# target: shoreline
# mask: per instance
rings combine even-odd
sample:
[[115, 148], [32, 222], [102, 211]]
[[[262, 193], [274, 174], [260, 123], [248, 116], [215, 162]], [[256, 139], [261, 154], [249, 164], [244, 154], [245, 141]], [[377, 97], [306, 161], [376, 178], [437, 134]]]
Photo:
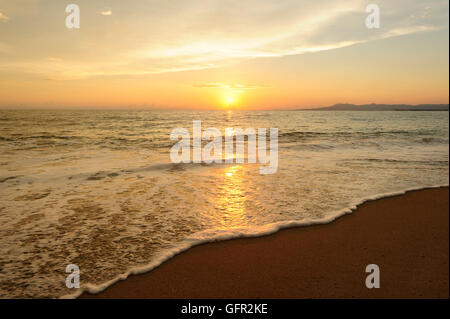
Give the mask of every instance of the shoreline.
[[[239, 238], [197, 245], [171, 258], [152, 270], [138, 275], [131, 275], [126, 279], [113, 284], [98, 294], [83, 293], [80, 298], [368, 298], [448, 298], [448, 186], [409, 191], [404, 195], [393, 195], [376, 199], [368, 199], [352, 210], [355, 214], [346, 214], [330, 223], [282, 229], [272, 234], [259, 237]], [[366, 289], [365, 284], [365, 266], [372, 263], [380, 265], [381, 289]], [[409, 273], [411, 283], [406, 281]], [[324, 237], [331, 239], [323, 242]]]

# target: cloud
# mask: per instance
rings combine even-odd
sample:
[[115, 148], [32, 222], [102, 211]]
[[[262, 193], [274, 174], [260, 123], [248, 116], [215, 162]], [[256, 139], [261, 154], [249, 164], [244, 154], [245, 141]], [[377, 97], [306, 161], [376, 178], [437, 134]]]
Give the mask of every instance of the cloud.
[[106, 10], [108, 11], [101, 11], [100, 14], [104, 16], [108, 16], [112, 15], [112, 11], [110, 10]]
[[10, 18], [1, 12], [0, 13], [0, 22], [7, 23], [9, 19]]
[[[83, 32], [83, 36], [76, 39], [69, 37], [66, 28], [56, 29], [53, 24], [59, 23], [60, 11], [56, 10], [53, 1], [46, 0], [28, 12], [24, 9], [14, 11], [14, 16], [22, 14], [28, 17], [22, 21], [33, 21], [33, 16], [39, 17], [43, 12], [54, 12], [54, 19], [48, 19], [32, 30], [25, 25], [16, 24], [17, 29], [3, 35], [0, 27], [0, 38], [20, 52], [30, 52], [29, 47], [37, 48], [27, 57], [11, 57], [10, 61], [0, 63], [0, 69], [16, 67], [22, 70], [36, 70], [51, 77], [75, 78], [105, 76], [130, 76], [215, 68], [227, 66], [246, 60], [261, 58], [272, 58], [337, 49], [371, 41], [448, 28], [448, 0], [407, 0], [385, 1], [380, 3], [381, 29], [367, 29], [365, 25], [367, 0], [285, 0], [281, 2], [270, 0], [213, 0], [133, 1], [133, 6], [118, 0], [108, 2], [121, 14], [116, 16], [118, 22], [112, 25], [105, 19], [98, 19], [98, 15], [112, 15], [110, 8], [101, 12], [92, 1], [78, 0], [83, 9], [83, 24], [88, 32]], [[53, 55], [60, 57], [64, 62], [56, 64], [43, 63], [42, 59]], [[51, 32], [51, 37], [41, 36]]]
[[[267, 0], [249, 0], [247, 1], [229, 1], [228, 6], [222, 1], [210, 1], [207, 5], [200, 1], [179, 2], [179, 13], [170, 12], [167, 7], [157, 8], [150, 26], [143, 30], [152, 30], [151, 36], [142, 35], [142, 39], [149, 38], [148, 42], [142, 41], [142, 47], [129, 50], [129, 58], [134, 61], [128, 65], [135, 71], [145, 73], [158, 73], [205, 69], [228, 66], [234, 63], [249, 59], [279, 57], [337, 49], [361, 43], [398, 36], [435, 30], [448, 27], [448, 16], [445, 9], [449, 7], [446, 1], [425, 1], [403, 0], [386, 3], [381, 6], [381, 15], [382, 27], [378, 29], [366, 29], [365, 22], [367, 15], [365, 11], [366, 0], [318, 0], [313, 2], [300, 0], [284, 1], [282, 4]], [[411, 14], [426, 18], [410, 19]]]
[[223, 89], [227, 89], [235, 91], [244, 91], [256, 89], [261, 88], [267, 88], [271, 86], [265, 85], [252, 85], [236, 83], [232, 84], [216, 83], [203, 83], [201, 84], [194, 84], [193, 87], [198, 88], [204, 88]]
[[62, 62], [62, 59], [55, 57], [50, 56], [50, 57], [47, 58], [48, 61], [55, 62]]

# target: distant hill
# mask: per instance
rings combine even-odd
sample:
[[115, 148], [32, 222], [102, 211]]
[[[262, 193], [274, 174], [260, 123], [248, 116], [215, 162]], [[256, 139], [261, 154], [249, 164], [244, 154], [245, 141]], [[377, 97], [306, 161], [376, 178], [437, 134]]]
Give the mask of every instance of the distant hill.
[[449, 111], [449, 104], [432, 104], [410, 105], [400, 104], [396, 105], [380, 104], [367, 104], [363, 105], [345, 104], [337, 104], [327, 107], [315, 108], [306, 110], [327, 111]]

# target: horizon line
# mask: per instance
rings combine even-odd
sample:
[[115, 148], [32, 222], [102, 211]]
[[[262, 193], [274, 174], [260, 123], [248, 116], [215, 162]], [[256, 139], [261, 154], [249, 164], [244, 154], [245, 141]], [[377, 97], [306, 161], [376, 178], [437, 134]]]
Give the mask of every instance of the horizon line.
[[108, 110], [127, 111], [131, 110], [177, 111], [284, 111], [307, 110], [312, 110], [326, 108], [341, 105], [356, 106], [354, 107], [363, 106], [409, 106], [413, 107], [424, 106], [450, 106], [450, 103], [421, 103], [417, 104], [401, 103], [363, 103], [365, 104], [343, 103], [339, 102], [334, 104], [322, 106], [313, 106], [301, 107], [297, 106], [285, 107], [263, 107], [259, 108], [251, 107], [246, 108], [236, 107], [221, 107], [203, 108], [183, 107], [161, 106], [135, 106], [131, 105], [127, 106], [0, 106], [0, 110], [59, 110]]

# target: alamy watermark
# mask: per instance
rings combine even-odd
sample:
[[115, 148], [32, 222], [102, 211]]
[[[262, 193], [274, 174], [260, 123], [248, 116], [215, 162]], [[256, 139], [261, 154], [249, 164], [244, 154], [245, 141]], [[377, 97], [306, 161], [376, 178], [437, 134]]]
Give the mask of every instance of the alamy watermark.
[[66, 6], [65, 11], [65, 12], [70, 14], [66, 17], [65, 24], [68, 29], [72, 29], [74, 28], [79, 29], [80, 27], [80, 9], [78, 5], [74, 4], [70, 4]]
[[366, 8], [366, 12], [370, 14], [366, 17], [365, 24], [368, 29], [379, 28], [380, 28], [380, 9], [378, 5], [376, 4], [368, 4]]
[[368, 289], [379, 288], [380, 288], [380, 270], [378, 265], [374, 264], [369, 264], [368, 266], [367, 264], [365, 271], [370, 274], [366, 277], [366, 279], [365, 284]]
[[80, 288], [80, 270], [78, 266], [74, 264], [70, 264], [66, 266], [66, 273], [70, 273], [69, 274], [66, 278], [66, 287], [70, 289], [73, 288]]
[[[225, 136], [216, 128], [208, 128], [202, 133], [201, 120], [193, 120], [192, 155], [191, 157], [191, 136], [187, 128], [176, 128], [171, 131], [170, 139], [179, 141], [170, 149], [170, 158], [173, 163], [204, 163], [208, 164], [215, 163], [245, 163], [245, 138], [247, 138], [247, 162], [267, 164], [259, 168], [260, 174], [273, 174], [277, 172], [278, 166], [278, 128], [270, 128], [269, 132], [270, 138], [269, 150], [267, 153], [267, 132], [266, 128], [248, 128], [244, 130], [240, 128], [225, 128]], [[210, 141], [203, 148], [202, 141]], [[224, 157], [223, 154], [223, 143], [224, 144]], [[235, 146], [234, 140], [236, 140], [236, 149]]]

